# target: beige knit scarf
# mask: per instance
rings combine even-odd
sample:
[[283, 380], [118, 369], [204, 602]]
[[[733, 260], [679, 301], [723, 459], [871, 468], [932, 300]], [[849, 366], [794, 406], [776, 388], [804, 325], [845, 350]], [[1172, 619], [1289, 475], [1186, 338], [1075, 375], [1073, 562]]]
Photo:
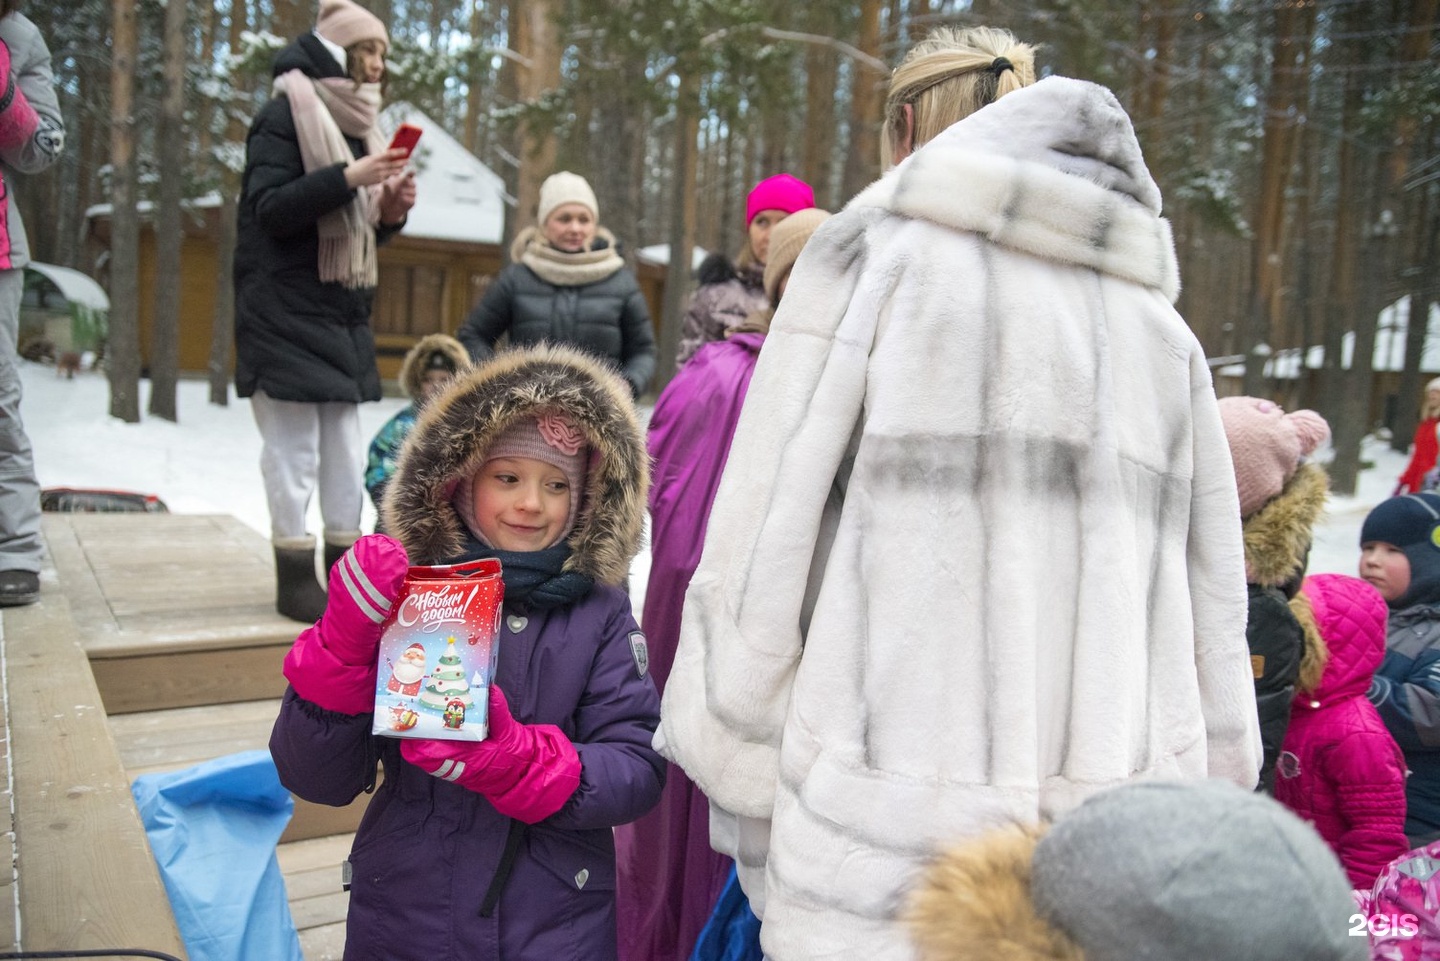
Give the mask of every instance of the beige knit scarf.
[[[356, 84], [348, 78], [310, 78], [297, 68], [275, 78], [272, 89], [273, 95], [285, 95], [289, 100], [304, 168], [307, 173], [337, 164], [348, 164], [355, 159], [344, 137], [363, 139], [368, 155], [385, 149], [375, 123], [381, 101], [379, 84]], [[379, 220], [380, 184], [358, 188], [350, 202], [322, 216], [316, 223], [319, 236], [318, 270], [320, 281], [341, 283], [348, 288], [371, 288], [377, 285], [378, 271], [375, 228]]]
[[547, 283], [566, 287], [587, 285], [605, 279], [623, 267], [625, 263], [615, 250], [613, 235], [603, 227], [597, 229], [596, 239], [606, 241], [608, 246], [568, 253], [549, 245], [537, 227], [532, 226], [521, 231], [512, 245], [512, 259], [523, 263]]

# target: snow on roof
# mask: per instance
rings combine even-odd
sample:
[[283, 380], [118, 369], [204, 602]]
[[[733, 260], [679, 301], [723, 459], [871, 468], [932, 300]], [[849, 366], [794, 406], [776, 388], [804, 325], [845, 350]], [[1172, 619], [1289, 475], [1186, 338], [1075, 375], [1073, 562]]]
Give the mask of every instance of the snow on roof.
[[434, 120], [409, 103], [400, 102], [391, 105], [382, 112], [379, 123], [387, 141], [392, 131], [403, 122], [419, 127], [423, 132], [410, 162], [416, 171], [416, 205], [410, 212], [404, 236], [498, 244], [503, 236], [506, 197], [503, 179], [468, 151]]
[[93, 279], [79, 271], [67, 267], [32, 261], [25, 268], [40, 274], [50, 280], [67, 300], [95, 310], [108, 310], [110, 305], [104, 289]]
[[[650, 263], [661, 265], [668, 265], [670, 261], [670, 245], [666, 243], [646, 246], [637, 249], [636, 253], [637, 257]], [[709, 252], [704, 249], [695, 245], [692, 250], [692, 270], [697, 270]]]

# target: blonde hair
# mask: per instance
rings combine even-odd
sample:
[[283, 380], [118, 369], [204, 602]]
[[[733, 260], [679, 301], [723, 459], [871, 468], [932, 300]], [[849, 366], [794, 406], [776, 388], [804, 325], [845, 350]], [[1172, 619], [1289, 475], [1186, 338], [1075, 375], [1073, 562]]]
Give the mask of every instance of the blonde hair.
[[1421, 421], [1440, 417], [1440, 402], [1431, 397], [1431, 391], [1440, 389], [1440, 378], [1433, 378], [1425, 385], [1421, 411]]
[[905, 105], [913, 105], [912, 152], [948, 127], [1004, 95], [1035, 82], [1034, 47], [1020, 42], [1006, 30], [986, 27], [962, 29], [940, 27], [912, 49], [893, 73], [886, 101], [882, 140], [882, 166], [892, 166], [895, 146], [903, 140], [906, 128]]

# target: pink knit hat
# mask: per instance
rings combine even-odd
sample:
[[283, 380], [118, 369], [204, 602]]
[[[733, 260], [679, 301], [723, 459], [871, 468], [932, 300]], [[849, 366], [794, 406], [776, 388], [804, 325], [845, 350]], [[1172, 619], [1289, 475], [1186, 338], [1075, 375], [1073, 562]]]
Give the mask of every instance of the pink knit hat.
[[1330, 428], [1324, 419], [1315, 411], [1299, 410], [1288, 414], [1271, 401], [1252, 397], [1230, 397], [1219, 400], [1219, 407], [1235, 470], [1242, 519], [1248, 518], [1281, 492], [1303, 460], [1330, 437]]
[[788, 174], [783, 173], [761, 180], [748, 195], [746, 207], [746, 228], [750, 225], [758, 213], [764, 210], [777, 209], [789, 214], [815, 206], [812, 188], [804, 182]]
[[[546, 412], [534, 417], [522, 417], [500, 434], [485, 453], [481, 466], [496, 458], [509, 457], [528, 458], [550, 464], [563, 472], [569, 485], [570, 495], [569, 510], [564, 530], [556, 543], [568, 536], [575, 524], [588, 468], [589, 447], [583, 432], [567, 415], [557, 412]], [[468, 529], [477, 537], [484, 541], [474, 514], [474, 474], [461, 479], [452, 497], [452, 503]]]
[[316, 31], [323, 38], [346, 49], [364, 40], [378, 40], [388, 51], [389, 43], [387, 31], [379, 18], [351, 0], [320, 0]]

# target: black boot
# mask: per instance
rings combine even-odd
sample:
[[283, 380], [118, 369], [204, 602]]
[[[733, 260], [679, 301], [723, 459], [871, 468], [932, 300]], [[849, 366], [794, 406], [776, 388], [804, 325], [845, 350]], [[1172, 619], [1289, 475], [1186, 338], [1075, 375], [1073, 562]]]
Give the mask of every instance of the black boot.
[[326, 532], [324, 539], [323, 556], [325, 576], [328, 584], [329, 572], [333, 566], [354, 543], [360, 536], [359, 531], [353, 532]]
[[312, 623], [319, 619], [326, 607], [326, 593], [316, 578], [315, 565], [315, 543], [313, 538], [294, 538], [274, 541], [274, 548], [277, 584], [276, 609], [280, 614], [300, 622]]

